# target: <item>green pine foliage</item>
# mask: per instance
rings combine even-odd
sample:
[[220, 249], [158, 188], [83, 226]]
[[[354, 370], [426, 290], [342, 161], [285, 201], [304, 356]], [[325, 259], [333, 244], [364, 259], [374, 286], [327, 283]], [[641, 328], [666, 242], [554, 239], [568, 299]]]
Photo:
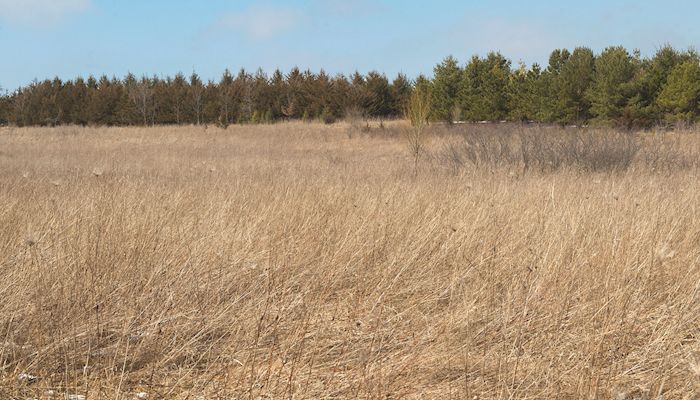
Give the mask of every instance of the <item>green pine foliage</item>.
[[386, 76], [375, 71], [371, 71], [365, 79], [366, 102], [363, 105], [367, 115], [375, 118], [389, 115], [393, 112], [390, 108], [392, 104], [392, 95], [390, 85]]
[[508, 118], [513, 121], [519, 121], [523, 122], [539, 120], [539, 110], [542, 108], [540, 102], [543, 97], [541, 94], [542, 78], [539, 66], [535, 64], [529, 71], [523, 63], [520, 63], [518, 68], [512, 73], [509, 80], [507, 93], [509, 114]]
[[690, 60], [677, 65], [672, 69], [662, 90], [658, 99], [658, 103], [660, 107], [664, 112], [665, 118], [671, 122], [685, 122], [689, 123], [697, 121], [699, 108], [700, 94], [700, 66], [696, 60]]
[[555, 100], [555, 104], [558, 111], [556, 122], [567, 124], [580, 124], [590, 119], [590, 113], [591, 103], [585, 96], [593, 81], [595, 62], [594, 54], [591, 49], [581, 47], [575, 49], [561, 67], [561, 71], [558, 75], [556, 88], [558, 92], [554, 96]]
[[414, 90], [431, 94], [430, 119], [437, 121], [530, 121], [568, 125], [596, 124], [634, 129], [651, 127], [656, 124], [695, 123], [700, 117], [700, 57], [694, 50], [679, 51], [665, 44], [651, 58], [642, 58], [638, 51], [630, 52], [622, 47], [610, 47], [598, 54], [585, 47], [553, 50], [546, 68], [520, 63], [513, 69], [511, 61], [500, 53], [492, 52], [483, 57], [473, 55], [464, 65], [450, 55], [434, 67], [432, 79], [420, 74], [414, 81], [399, 73], [392, 81], [378, 71], [331, 76], [322, 70], [317, 73], [294, 68], [287, 73], [277, 70], [270, 75], [259, 69], [253, 74], [241, 69], [236, 75], [227, 70], [218, 79], [205, 81], [195, 73], [162, 78], [128, 74], [123, 78], [100, 76], [63, 81], [57, 78], [31, 82], [15, 91], [0, 93], [0, 124], [31, 125], [120, 125], [199, 124], [266, 123], [282, 120], [298, 119], [333, 122], [349, 114], [364, 118], [403, 118]]
[[595, 70], [591, 86], [587, 92], [587, 97], [591, 104], [591, 112], [595, 123], [603, 125], [623, 125], [627, 103], [634, 96], [634, 84], [633, 79], [636, 72], [636, 66], [631, 55], [622, 47], [609, 47], [595, 60]]
[[464, 70], [458, 97], [458, 104], [465, 119], [473, 121], [497, 121], [506, 119], [509, 113], [508, 104], [509, 104], [508, 89], [512, 73], [510, 66], [511, 62], [499, 53], [491, 51], [486, 58], [472, 57]]
[[439, 120], [452, 122], [453, 118], [454, 110], [456, 106], [458, 92], [460, 88], [463, 75], [457, 60], [450, 55], [434, 68], [434, 76], [432, 88], [432, 105], [434, 117]]
[[4, 125], [8, 123], [9, 123], [10, 105], [9, 97], [5, 96], [1, 97], [0, 98], [0, 125]]
[[390, 106], [392, 113], [391, 117], [399, 117], [406, 108], [410, 100], [413, 87], [412, 83], [405, 74], [399, 73], [392, 82], [391, 87], [391, 100], [392, 102]]

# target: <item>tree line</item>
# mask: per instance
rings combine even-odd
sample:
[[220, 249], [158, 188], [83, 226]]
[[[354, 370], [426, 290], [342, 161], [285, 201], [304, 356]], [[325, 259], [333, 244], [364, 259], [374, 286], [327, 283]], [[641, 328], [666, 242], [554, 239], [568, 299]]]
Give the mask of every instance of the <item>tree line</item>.
[[630, 52], [622, 47], [610, 47], [597, 54], [585, 47], [553, 50], [546, 68], [534, 63], [530, 68], [521, 63], [515, 66], [499, 52], [492, 52], [484, 57], [474, 56], [463, 65], [451, 55], [436, 65], [431, 79], [421, 75], [414, 80], [401, 73], [390, 81], [385, 75], [375, 71], [363, 74], [331, 76], [323, 71], [316, 73], [295, 68], [285, 74], [277, 70], [269, 77], [262, 69], [252, 74], [242, 69], [235, 75], [226, 70], [219, 80], [204, 82], [196, 73], [165, 78], [128, 75], [122, 79], [108, 76], [37, 81], [0, 97], [0, 122], [21, 126], [74, 124], [83, 125], [227, 124], [238, 123], [269, 123], [287, 119], [334, 121], [342, 117], [387, 118], [402, 118], [412, 92], [417, 89], [430, 95], [430, 119], [437, 121], [529, 121], [563, 124], [597, 124], [635, 129], [661, 124], [694, 123], [700, 116], [700, 56], [694, 50], [680, 51], [665, 45], [651, 57], [643, 59], [638, 51]]
[[537, 63], [528, 69], [522, 64], [512, 69], [511, 62], [495, 51], [484, 58], [475, 56], [462, 68], [452, 56], [445, 59], [435, 68], [432, 82], [433, 102], [433, 118], [442, 120], [494, 121], [498, 120], [529, 121], [564, 124], [591, 124], [633, 128], [642, 128], [663, 123], [695, 123], [700, 115], [700, 58], [694, 50], [678, 51], [669, 46], [660, 48], [652, 58], [642, 58], [637, 50], [631, 53], [622, 47], [609, 47], [596, 56], [590, 48], [580, 47], [573, 50], [557, 49], [551, 53], [547, 67], [543, 69]]
[[235, 76], [227, 69], [219, 80], [204, 82], [195, 72], [188, 77], [181, 74], [165, 78], [128, 75], [122, 79], [107, 76], [82, 78], [65, 81], [59, 79], [36, 81], [2, 98], [0, 105], [0, 120], [21, 126], [73, 124], [118, 125], [192, 124], [214, 123], [225, 125], [236, 123], [266, 123], [286, 119], [321, 119], [329, 123], [351, 112], [366, 116], [387, 118], [400, 116], [403, 105], [412, 88], [412, 82], [401, 73], [391, 82], [382, 74], [373, 72], [363, 75], [356, 73], [349, 78], [342, 75], [331, 76], [324, 72], [314, 73], [293, 68], [287, 75], [278, 70], [268, 77], [261, 69], [252, 75], [243, 69]]

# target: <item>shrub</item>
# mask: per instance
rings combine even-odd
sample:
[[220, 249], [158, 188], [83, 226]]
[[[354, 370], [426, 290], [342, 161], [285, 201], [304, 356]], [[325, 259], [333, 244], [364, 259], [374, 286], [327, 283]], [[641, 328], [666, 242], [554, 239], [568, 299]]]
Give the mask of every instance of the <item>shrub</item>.
[[469, 126], [448, 138], [435, 157], [448, 165], [455, 171], [471, 166], [475, 168], [516, 168], [525, 171], [553, 172], [565, 167], [591, 172], [608, 172], [623, 171], [629, 168], [640, 149], [640, 140], [635, 134], [621, 132], [577, 129], [567, 130], [544, 128], [515, 128], [511, 125], [485, 126]]

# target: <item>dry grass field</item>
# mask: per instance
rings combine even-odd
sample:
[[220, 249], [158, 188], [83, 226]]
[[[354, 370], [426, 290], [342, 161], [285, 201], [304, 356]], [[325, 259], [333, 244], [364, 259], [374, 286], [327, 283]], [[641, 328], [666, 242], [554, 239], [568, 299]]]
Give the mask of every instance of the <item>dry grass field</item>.
[[345, 125], [290, 123], [266, 126], [122, 128], [1, 128], [0, 146], [0, 399], [232, 399], [424, 398], [429, 399], [695, 399], [700, 392], [700, 137], [691, 132], [629, 135], [620, 133], [509, 125], [430, 127], [416, 170], [401, 122], [362, 132]]

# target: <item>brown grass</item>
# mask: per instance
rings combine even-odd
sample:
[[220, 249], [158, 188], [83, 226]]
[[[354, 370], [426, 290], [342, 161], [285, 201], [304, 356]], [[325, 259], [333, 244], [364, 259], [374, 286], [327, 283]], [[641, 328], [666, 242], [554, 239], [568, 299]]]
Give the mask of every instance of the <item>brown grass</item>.
[[[349, 137], [346, 125], [292, 124], [214, 128], [37, 128], [0, 130], [0, 398], [47, 398], [79, 393], [90, 398], [131, 399], [140, 391], [150, 399], [307, 398], [391, 398], [648, 399], [697, 398], [700, 388], [700, 193], [697, 189], [700, 138], [692, 134], [643, 135], [631, 139], [636, 149], [625, 168], [592, 169], [573, 161], [554, 168], [538, 168], [543, 158], [524, 169], [523, 160], [454, 163], [446, 149], [469, 134], [474, 144], [481, 130], [518, 130], [512, 126], [435, 128], [416, 176], [400, 122]], [[547, 132], [556, 142], [570, 131]], [[521, 128], [530, 136], [544, 128]]]

